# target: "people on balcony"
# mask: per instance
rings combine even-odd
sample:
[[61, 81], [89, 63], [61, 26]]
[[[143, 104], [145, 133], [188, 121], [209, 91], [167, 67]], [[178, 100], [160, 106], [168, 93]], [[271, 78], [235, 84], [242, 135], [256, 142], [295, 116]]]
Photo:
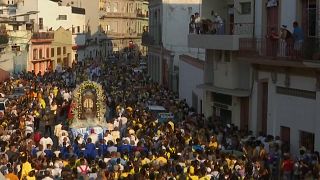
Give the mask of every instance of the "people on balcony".
[[215, 16], [214, 21], [215, 28], [216, 30], [216, 34], [219, 35], [223, 35], [225, 31], [224, 28], [224, 23], [221, 17], [216, 13], [213, 15]]
[[299, 26], [298, 22], [294, 21], [296, 22], [293, 22], [293, 26], [294, 30], [293, 30], [294, 46], [294, 52], [295, 56], [299, 56], [301, 52], [304, 39], [304, 35], [302, 30]]
[[223, 35], [225, 32], [225, 27], [223, 19], [216, 13], [215, 12], [215, 16], [213, 20], [207, 19], [201, 19], [201, 18], [198, 12], [193, 15], [191, 15], [189, 25], [189, 33], [192, 34], [212, 34]]
[[293, 38], [292, 33], [288, 30], [286, 25], [282, 25], [280, 32], [280, 47], [281, 47], [280, 51], [280, 55], [290, 57], [292, 57], [293, 52]]
[[269, 34], [267, 36], [267, 40], [268, 38], [271, 45], [270, 48], [271, 46], [271, 54], [274, 60], [276, 58], [278, 50], [278, 41], [280, 37], [279, 36], [274, 27], [272, 27]]
[[191, 34], [195, 34], [196, 32], [195, 16], [196, 15], [191, 15], [190, 19], [189, 28], [189, 33]]
[[195, 13], [195, 23], [196, 33], [199, 34], [200, 34], [201, 26], [201, 18], [199, 13]]

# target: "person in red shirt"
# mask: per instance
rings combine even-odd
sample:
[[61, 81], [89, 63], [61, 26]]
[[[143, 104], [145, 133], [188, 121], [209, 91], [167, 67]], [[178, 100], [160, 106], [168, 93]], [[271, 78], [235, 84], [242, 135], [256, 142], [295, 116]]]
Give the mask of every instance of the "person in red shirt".
[[283, 174], [283, 180], [290, 180], [292, 178], [292, 174], [294, 165], [294, 163], [290, 157], [289, 154], [285, 154], [284, 157], [284, 159], [281, 166]]
[[278, 41], [280, 37], [279, 37], [278, 33], [277, 33], [275, 28], [271, 28], [270, 32], [267, 36], [268, 41], [269, 40], [271, 47], [271, 54], [274, 60], [276, 58], [278, 51]]

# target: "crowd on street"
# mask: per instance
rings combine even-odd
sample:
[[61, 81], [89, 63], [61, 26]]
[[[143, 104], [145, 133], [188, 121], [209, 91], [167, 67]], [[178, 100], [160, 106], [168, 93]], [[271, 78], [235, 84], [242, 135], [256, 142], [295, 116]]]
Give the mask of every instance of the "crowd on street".
[[[201, 114], [196, 113], [193, 108], [188, 106], [185, 100], [179, 100], [177, 94], [154, 82], [144, 73], [132, 71], [136, 64], [127, 64], [120, 61], [116, 63], [88, 63], [74, 64], [72, 68], [59, 72], [46, 72], [43, 76], [30, 73], [22, 73], [7, 81], [0, 83], [0, 92], [5, 96], [11, 94], [15, 87], [25, 87], [26, 91], [25, 95], [11, 99], [0, 119], [0, 179], [17, 180], [33, 180], [37, 179], [50, 180], [76, 180], [80, 179], [99, 180], [119, 179], [140, 180], [186, 180], [211, 180], [226, 179], [230, 180], [247, 179], [288, 179], [319, 179], [320, 160], [318, 152], [311, 151], [305, 147], [301, 147], [299, 155], [290, 154], [288, 146], [281, 142], [280, 137], [261, 134], [255, 136], [251, 131], [242, 131], [232, 124], [223, 124], [213, 119], [208, 120]], [[79, 136], [72, 137], [69, 130], [69, 116], [72, 98], [72, 92], [75, 86], [86, 80], [98, 81], [105, 89], [107, 113], [105, 115], [109, 130], [100, 138], [93, 129], [88, 137]], [[156, 115], [147, 110], [148, 105], [161, 105], [174, 114], [174, 118], [161, 123]]]

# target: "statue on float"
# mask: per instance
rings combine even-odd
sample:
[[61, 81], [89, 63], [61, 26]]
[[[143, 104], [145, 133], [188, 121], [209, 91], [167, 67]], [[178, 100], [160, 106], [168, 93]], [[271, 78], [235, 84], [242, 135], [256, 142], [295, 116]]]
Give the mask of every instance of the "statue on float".
[[104, 116], [106, 112], [105, 96], [103, 89], [101, 85], [93, 81], [85, 81], [77, 86], [73, 93], [73, 98], [71, 108], [72, 106], [72, 115], [70, 125], [71, 129], [79, 131], [79, 129], [97, 128], [98, 127], [103, 128], [107, 127], [106, 120]]

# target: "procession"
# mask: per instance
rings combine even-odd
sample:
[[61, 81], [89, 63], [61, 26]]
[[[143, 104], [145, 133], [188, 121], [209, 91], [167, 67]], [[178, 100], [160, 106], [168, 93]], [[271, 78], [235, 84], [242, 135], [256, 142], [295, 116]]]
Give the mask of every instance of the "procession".
[[[124, 179], [149, 180], [175, 179], [180, 180], [189, 179], [193, 180], [242, 179], [317, 179], [319, 175], [319, 153], [301, 149], [298, 157], [292, 156], [282, 144], [279, 137], [267, 136], [263, 134], [256, 137], [250, 132], [239, 131], [234, 124], [222, 124], [215, 120], [207, 120], [202, 114], [198, 114], [183, 100], [179, 100], [176, 93], [170, 91], [151, 80], [144, 72], [136, 72], [132, 70], [140, 64], [128, 63], [119, 60], [117, 63], [101, 62], [75, 64], [69, 69], [59, 72], [47, 72], [42, 75], [35, 75], [31, 72], [19, 74], [0, 84], [2, 98], [6, 98], [17, 88], [24, 88], [26, 93], [9, 98], [5, 105], [5, 109], [1, 113], [0, 141], [1, 153], [0, 170], [2, 179], [13, 180], [17, 179], [26, 180], [38, 179], [49, 180], [58, 180], [87, 179], [91, 180]], [[152, 110], [153, 106], [162, 107], [164, 110]]]

